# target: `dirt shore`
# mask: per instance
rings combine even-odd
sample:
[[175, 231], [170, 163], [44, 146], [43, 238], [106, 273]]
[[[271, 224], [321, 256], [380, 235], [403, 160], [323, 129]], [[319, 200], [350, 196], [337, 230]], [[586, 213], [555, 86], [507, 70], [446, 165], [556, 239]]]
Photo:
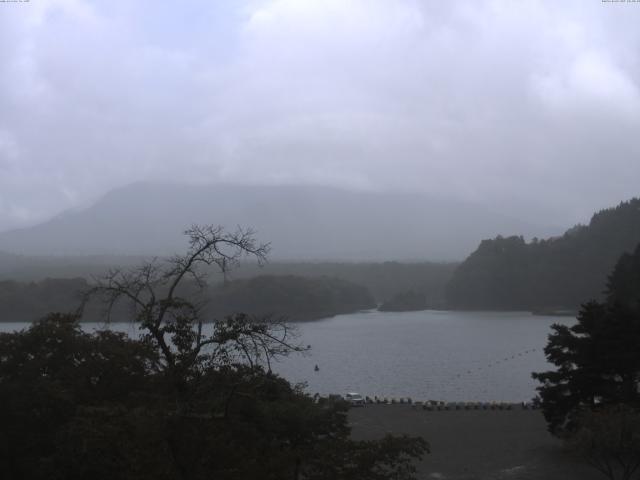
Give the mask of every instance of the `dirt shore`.
[[488, 480], [509, 479], [538, 480], [596, 480], [605, 478], [592, 468], [566, 454], [561, 448], [561, 444], [546, 431], [546, 425], [540, 411], [517, 408], [510, 410], [477, 410], [427, 411], [407, 405], [368, 405], [362, 408], [352, 408], [349, 415], [353, 430], [353, 437], [359, 439], [372, 439], [382, 437], [385, 433], [419, 435], [430, 443], [431, 451], [418, 465], [418, 479]]

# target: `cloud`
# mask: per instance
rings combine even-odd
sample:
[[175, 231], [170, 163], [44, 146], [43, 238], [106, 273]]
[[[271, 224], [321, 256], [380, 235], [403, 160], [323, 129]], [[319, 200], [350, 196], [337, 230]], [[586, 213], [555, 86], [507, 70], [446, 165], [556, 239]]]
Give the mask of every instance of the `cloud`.
[[640, 66], [635, 53], [640, 45], [640, 8], [573, 1], [469, 1], [449, 2], [361, 0], [280, 0], [214, 3], [203, 1], [166, 5], [146, 0], [134, 3], [69, 0], [0, 6], [0, 40], [15, 47], [0, 52], [0, 205], [16, 205], [0, 209], [0, 229], [35, 221], [91, 200], [112, 187], [139, 180], [166, 180], [328, 184], [360, 189], [421, 190], [484, 203], [496, 210], [563, 222], [637, 193]]
[[599, 51], [584, 51], [575, 57], [564, 69], [545, 76], [534, 78], [534, 86], [543, 100], [547, 103], [550, 108], [566, 108], [580, 110], [600, 109], [609, 111], [613, 114], [624, 114], [637, 117], [640, 113], [640, 91], [629, 75]]

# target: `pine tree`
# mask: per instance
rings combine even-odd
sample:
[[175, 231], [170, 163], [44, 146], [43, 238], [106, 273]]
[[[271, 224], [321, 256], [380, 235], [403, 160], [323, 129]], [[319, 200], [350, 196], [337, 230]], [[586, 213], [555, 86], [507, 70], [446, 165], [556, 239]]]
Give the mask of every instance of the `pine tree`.
[[585, 411], [594, 411], [608, 406], [623, 404], [633, 407], [640, 407], [640, 396], [638, 389], [640, 372], [640, 244], [633, 254], [626, 254], [621, 257], [609, 278], [605, 302], [590, 302], [583, 305], [573, 326], [553, 325], [545, 351], [548, 360], [558, 368], [552, 371], [534, 373], [533, 377], [543, 384], [538, 388], [539, 401], [551, 432], [558, 435], [569, 434], [579, 428], [579, 419]]

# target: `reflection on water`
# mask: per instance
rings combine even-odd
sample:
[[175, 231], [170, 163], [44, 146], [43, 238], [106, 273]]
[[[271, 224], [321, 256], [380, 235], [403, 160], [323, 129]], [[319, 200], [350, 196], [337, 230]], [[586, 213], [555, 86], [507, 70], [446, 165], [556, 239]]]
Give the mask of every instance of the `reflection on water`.
[[[531, 379], [531, 372], [548, 369], [543, 350], [552, 323], [573, 323], [572, 318], [535, 316], [525, 312], [470, 312], [430, 311], [397, 313], [370, 311], [306, 323], [297, 323], [301, 344], [313, 347], [309, 354], [290, 357], [274, 365], [274, 369], [293, 382], [307, 382], [309, 393], [340, 393], [355, 391], [368, 395], [403, 397], [452, 401], [528, 401], [534, 396], [536, 383]], [[112, 328], [136, 336], [138, 327], [130, 324], [112, 324]], [[23, 328], [25, 324], [0, 324], [2, 332]], [[98, 324], [84, 324], [88, 331], [98, 328]]]

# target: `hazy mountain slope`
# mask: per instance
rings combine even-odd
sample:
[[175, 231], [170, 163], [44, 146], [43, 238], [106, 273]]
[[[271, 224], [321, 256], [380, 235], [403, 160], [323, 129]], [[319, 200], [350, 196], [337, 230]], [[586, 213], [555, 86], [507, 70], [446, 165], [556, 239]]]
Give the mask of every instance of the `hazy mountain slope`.
[[227, 185], [201, 186], [148, 184], [134, 184], [111, 192], [87, 210], [66, 213], [38, 226], [0, 234], [0, 250], [25, 254], [165, 254], [184, 250], [185, 242], [181, 232], [192, 223], [213, 223], [233, 228], [237, 225], [250, 226], [257, 230], [259, 240], [272, 242], [272, 259], [327, 259], [350, 260], [383, 259], [420, 259], [443, 260], [463, 258], [474, 246], [479, 238], [493, 237], [496, 233], [511, 234], [515, 232], [538, 236], [550, 233], [548, 229], [530, 225], [515, 219], [495, 214], [471, 205], [421, 195], [356, 192], [320, 187], [276, 187]]
[[36, 256], [16, 255], [0, 251], [0, 281], [7, 280], [13, 280], [27, 282], [38, 282], [48, 278], [84, 278], [89, 279], [96, 276], [101, 276], [111, 268], [130, 268], [150, 259], [153, 257], [133, 256], [100, 255], [58, 256], [52, 255], [48, 256], [40, 255]]
[[520, 237], [497, 238], [483, 241], [480, 245], [456, 270], [447, 287], [447, 298], [450, 305], [457, 308], [480, 309], [576, 309], [580, 304], [589, 300], [599, 298], [604, 290], [607, 278], [621, 254], [633, 251], [640, 242], [640, 199], [634, 199], [594, 214], [588, 226], [578, 226], [570, 229], [561, 237], [528, 243]]

